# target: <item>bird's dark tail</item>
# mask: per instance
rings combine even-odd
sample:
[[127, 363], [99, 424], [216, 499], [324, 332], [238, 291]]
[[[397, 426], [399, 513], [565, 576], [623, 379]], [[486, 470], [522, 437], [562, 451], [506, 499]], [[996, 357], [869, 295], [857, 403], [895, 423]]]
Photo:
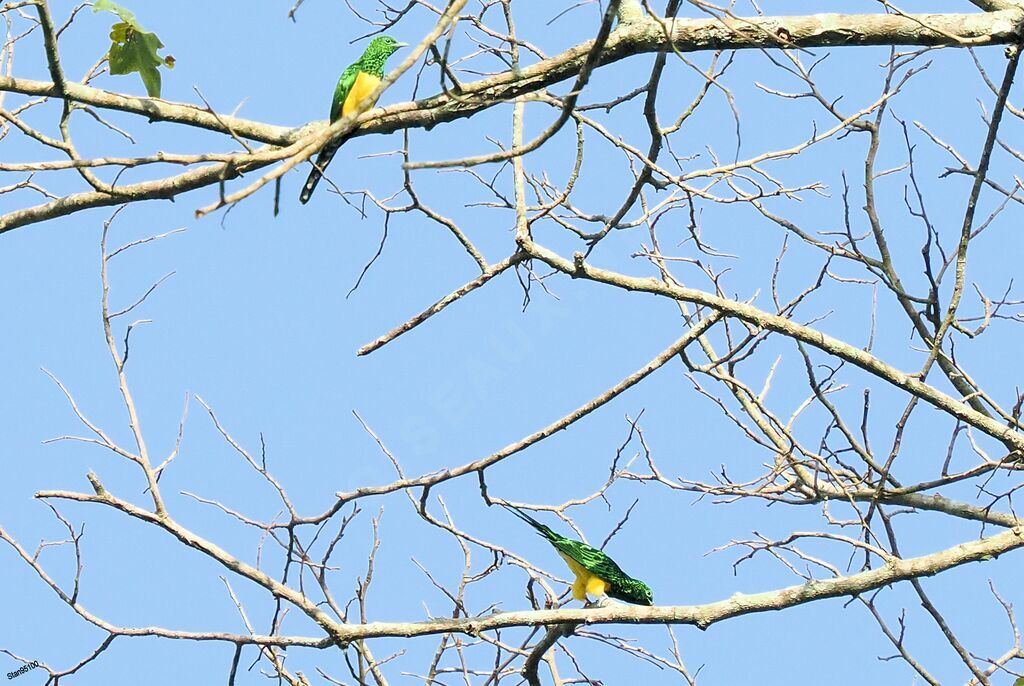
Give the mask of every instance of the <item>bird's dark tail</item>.
[[499, 503], [510, 512], [525, 522], [529, 524], [541, 535], [550, 540], [554, 540], [557, 536], [551, 529], [520, 509], [507, 503]]
[[320, 151], [315, 159], [314, 166], [307, 179], [300, 194], [299, 199], [300, 203], [305, 204], [308, 202], [323, 175], [323, 172], [330, 163], [341, 145], [342, 141], [334, 143], [329, 143], [323, 148]]

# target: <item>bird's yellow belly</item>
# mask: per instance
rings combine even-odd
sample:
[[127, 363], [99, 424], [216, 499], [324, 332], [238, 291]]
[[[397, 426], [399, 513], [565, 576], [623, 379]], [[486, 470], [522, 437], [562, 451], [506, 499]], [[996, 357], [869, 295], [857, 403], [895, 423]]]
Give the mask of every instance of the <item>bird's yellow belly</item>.
[[560, 552], [558, 553], [565, 561], [576, 577], [573, 586], [573, 597], [577, 600], [586, 600], [586, 595], [602, 596], [606, 594], [610, 584], [598, 577], [592, 574], [573, 559]]
[[[360, 72], [350, 90], [343, 104], [342, 111], [342, 116], [349, 116], [370, 96], [380, 83], [381, 79], [364, 72]], [[369, 103], [370, 108], [375, 105], [375, 100]]]

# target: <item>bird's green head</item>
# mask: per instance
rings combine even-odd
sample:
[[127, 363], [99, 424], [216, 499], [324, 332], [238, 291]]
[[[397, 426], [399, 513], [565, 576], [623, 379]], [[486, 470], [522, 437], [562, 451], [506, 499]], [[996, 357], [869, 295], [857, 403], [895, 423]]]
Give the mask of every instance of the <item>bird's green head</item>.
[[360, 61], [362, 69], [370, 73], [382, 73], [384, 65], [388, 58], [399, 49], [406, 46], [408, 44], [402, 43], [387, 35], [381, 35], [372, 40], [365, 50]]
[[626, 578], [616, 581], [608, 591], [608, 595], [619, 600], [635, 604], [651, 606], [654, 604], [653, 599], [653, 593], [649, 586], [643, 582], [632, 578]]

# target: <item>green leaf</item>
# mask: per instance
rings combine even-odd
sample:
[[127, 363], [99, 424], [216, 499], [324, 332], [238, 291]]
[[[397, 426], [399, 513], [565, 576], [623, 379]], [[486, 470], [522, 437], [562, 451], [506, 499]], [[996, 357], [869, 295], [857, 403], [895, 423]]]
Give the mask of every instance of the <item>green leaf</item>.
[[105, 11], [109, 11], [116, 14], [126, 23], [131, 25], [141, 31], [141, 27], [138, 23], [133, 13], [118, 5], [110, 0], [95, 0], [93, 4], [93, 12]]
[[109, 0], [96, 0], [93, 4], [93, 12], [108, 11], [118, 16], [122, 20], [113, 25], [110, 32], [111, 46], [108, 52], [109, 68], [111, 75], [123, 75], [138, 72], [150, 97], [160, 97], [161, 89], [161, 76], [157, 67], [173, 68], [175, 60], [170, 56], [162, 57], [156, 52], [165, 46], [154, 33], [145, 31], [132, 12]]

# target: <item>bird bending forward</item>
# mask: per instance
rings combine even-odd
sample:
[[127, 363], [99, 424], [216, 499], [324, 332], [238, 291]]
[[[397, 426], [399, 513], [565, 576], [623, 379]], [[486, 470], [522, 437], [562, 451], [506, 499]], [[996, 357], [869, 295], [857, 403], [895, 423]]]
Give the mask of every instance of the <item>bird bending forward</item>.
[[642, 605], [653, 605], [653, 592], [644, 582], [631, 578], [604, 552], [585, 543], [562, 536], [518, 508], [506, 503], [501, 503], [505, 508], [530, 525], [553, 546], [575, 575], [575, 580], [572, 586], [573, 599], [587, 602], [587, 594], [600, 598], [606, 596], [630, 603]]
[[[369, 44], [359, 60], [352, 64], [342, 73], [335, 90], [331, 105], [330, 118], [331, 123], [351, 114], [372, 95], [384, 76], [384, 66], [388, 58], [397, 50], [405, 45], [388, 36], [384, 35], [376, 38]], [[339, 140], [328, 142], [320, 151], [315, 159], [314, 166], [307, 179], [301, 192], [299, 200], [303, 204], [307, 203], [320, 180], [324, 171], [345, 139], [343, 136]], [[372, 108], [376, 103], [375, 99], [368, 104]]]

